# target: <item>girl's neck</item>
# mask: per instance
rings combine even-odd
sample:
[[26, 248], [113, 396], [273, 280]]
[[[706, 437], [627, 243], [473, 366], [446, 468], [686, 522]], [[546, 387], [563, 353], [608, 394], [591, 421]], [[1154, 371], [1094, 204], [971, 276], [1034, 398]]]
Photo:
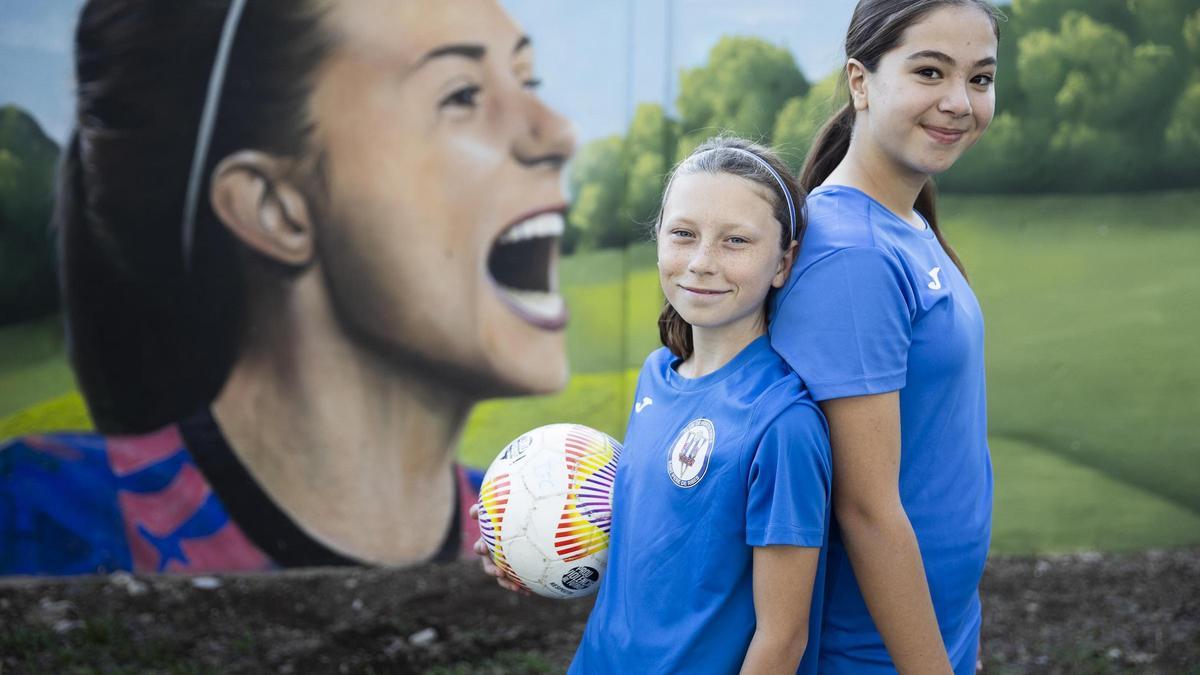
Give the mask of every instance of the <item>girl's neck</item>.
[[375, 563], [400, 564], [426, 559], [441, 545], [455, 505], [453, 461], [458, 436], [472, 403], [463, 393], [442, 387], [436, 379], [378, 354], [347, 334], [337, 318], [317, 270], [307, 270], [296, 282], [296, 292], [284, 301], [253, 306], [254, 328], [212, 410], [235, 453], [262, 487], [306, 532], [344, 555]]
[[825, 180], [822, 185], [844, 185], [860, 190], [918, 229], [925, 229], [925, 224], [913, 209], [916, 199], [929, 177], [925, 174], [903, 169], [876, 147], [861, 142], [853, 135], [846, 155]]
[[765, 313], [760, 313], [721, 327], [713, 328], [692, 327], [693, 353], [677, 367], [679, 374], [689, 378], [696, 378], [711, 374], [727, 364], [743, 350], [746, 346], [765, 333]]

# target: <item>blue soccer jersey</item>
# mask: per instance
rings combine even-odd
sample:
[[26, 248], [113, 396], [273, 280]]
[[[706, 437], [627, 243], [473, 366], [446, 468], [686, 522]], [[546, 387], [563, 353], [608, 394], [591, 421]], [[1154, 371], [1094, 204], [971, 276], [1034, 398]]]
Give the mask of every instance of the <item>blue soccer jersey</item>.
[[[756, 627], [751, 577], [753, 547], [775, 545], [822, 547], [827, 540], [831, 471], [827, 429], [822, 414], [764, 337], [757, 339], [721, 369], [700, 378], [684, 378], [674, 369], [680, 360], [664, 348], [653, 353], [643, 366], [615, 484], [609, 565], [570, 672], [580, 674], [639, 673], [731, 673], [739, 670]], [[815, 672], [821, 610], [823, 559], [812, 594], [809, 646], [799, 672]]]
[[[822, 185], [808, 196], [809, 223], [800, 255], [788, 283], [777, 298], [770, 328], [772, 345], [799, 374], [816, 400], [899, 391], [901, 439], [899, 494], [918, 541], [937, 618], [951, 661], [959, 675], [974, 673], [981, 617], [978, 590], [988, 551], [992, 501], [992, 474], [987, 441], [982, 313], [972, 291], [929, 227], [920, 231], [856, 188]], [[865, 604], [835, 524], [830, 540], [820, 670], [824, 673], [895, 673], [895, 669]]]

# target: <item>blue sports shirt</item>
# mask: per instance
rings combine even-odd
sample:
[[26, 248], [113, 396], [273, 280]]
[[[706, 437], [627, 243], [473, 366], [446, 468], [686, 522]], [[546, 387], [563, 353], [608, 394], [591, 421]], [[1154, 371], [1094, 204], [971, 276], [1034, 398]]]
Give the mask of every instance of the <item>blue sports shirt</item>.
[[[643, 366], [615, 482], [609, 563], [570, 674], [647, 673], [733, 673], [740, 669], [756, 626], [751, 577], [753, 547], [775, 545], [822, 547], [827, 540], [831, 470], [827, 426], [800, 382], [762, 336], [717, 371], [698, 378], [684, 378], [675, 369], [680, 360], [664, 348], [652, 353]], [[821, 610], [823, 560], [813, 590], [808, 648], [800, 672], [815, 672]]]
[[[992, 504], [992, 473], [987, 441], [983, 319], [973, 292], [928, 225], [920, 231], [859, 190], [842, 186], [821, 186], [807, 197], [809, 222], [800, 254], [787, 285], [777, 296], [770, 328], [772, 345], [804, 381], [816, 401], [899, 390], [901, 439], [899, 486], [901, 499], [918, 541], [940, 630], [956, 674], [974, 674], [981, 618], [978, 590], [988, 551]], [[822, 673], [895, 673], [895, 669], [866, 607], [835, 523], [830, 539], [820, 669]]]

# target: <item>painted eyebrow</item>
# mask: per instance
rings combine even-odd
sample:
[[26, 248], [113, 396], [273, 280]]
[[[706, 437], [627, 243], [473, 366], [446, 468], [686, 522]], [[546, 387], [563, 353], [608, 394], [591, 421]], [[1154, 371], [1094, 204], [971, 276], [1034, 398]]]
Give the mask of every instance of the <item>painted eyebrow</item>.
[[418, 60], [410, 72], [417, 71], [422, 67], [427, 66], [432, 61], [446, 58], [446, 56], [457, 56], [474, 61], [483, 61], [488, 49], [480, 44], [443, 44], [443, 46], [432, 49]]
[[451, 44], [435, 48], [423, 56], [418, 62], [416, 67], [420, 67], [435, 59], [450, 56], [458, 56], [478, 61], [483, 59], [486, 53], [486, 48], [481, 45], [471, 44]]
[[[934, 50], [924, 50], [911, 54], [906, 60], [911, 61], [926, 59], [931, 59], [945, 64], [952, 67], [956, 65], [956, 61], [948, 55], [942, 52]], [[995, 57], [986, 57], [974, 63], [974, 67], [981, 67], [995, 65], [997, 62]]]
[[[486, 49], [483, 45], [471, 44], [451, 44], [435, 48], [423, 56], [414, 67], [414, 70], [437, 58], [456, 56], [478, 61], [482, 60], [486, 55]], [[518, 40], [513, 50], [514, 54], [532, 44], [531, 38], [527, 35], [522, 35]]]

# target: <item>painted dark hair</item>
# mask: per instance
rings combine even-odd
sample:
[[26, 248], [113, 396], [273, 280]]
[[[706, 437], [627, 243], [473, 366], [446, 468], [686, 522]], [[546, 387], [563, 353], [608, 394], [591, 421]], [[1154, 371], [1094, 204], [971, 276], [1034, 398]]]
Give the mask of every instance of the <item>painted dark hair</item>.
[[232, 49], [196, 215], [190, 274], [181, 257], [181, 221], [187, 181], [208, 81], [229, 0], [170, 2], [159, 0], [89, 0], [81, 13], [76, 34], [77, 117], [75, 129], [61, 163], [54, 221], [60, 240], [60, 282], [64, 297], [70, 359], [96, 427], [103, 432], [135, 433], [154, 429], [194, 412], [214, 400], [234, 360], [243, 325], [244, 285], [238, 260], [242, 248], [218, 221], [208, 202], [208, 178], [217, 162], [236, 150], [251, 148], [281, 156], [304, 157], [312, 153], [308, 101], [315, 69], [329, 50], [330, 39], [321, 26], [322, 10], [309, 0], [251, 0], [244, 11]]
[[[749, 180], [767, 189], [771, 197], [774, 217], [780, 225], [780, 245], [784, 250], [792, 243], [791, 224], [788, 202], [777, 180], [763, 165], [744, 153], [752, 153], [770, 165], [781, 178], [796, 209], [796, 241], [800, 242], [805, 228], [804, 195], [789, 168], [772, 150], [748, 140], [728, 135], [723, 135], [708, 139], [683, 160], [668, 174], [659, 212], [654, 224], [654, 236], [657, 236], [671, 183], [679, 176], [700, 173], [726, 173]], [[691, 327], [667, 301], [658, 320], [660, 340], [674, 355], [686, 359], [692, 355], [694, 348]]]
[[[1000, 35], [1000, 22], [1003, 16], [994, 6], [983, 0], [860, 0], [853, 13], [845, 40], [845, 56], [861, 62], [868, 71], [874, 72], [883, 56], [898, 45], [906, 29], [920, 21], [931, 12], [942, 7], [977, 7], [989, 15], [998, 40]], [[831, 117], [817, 134], [800, 173], [800, 184], [805, 191], [810, 191], [822, 183], [844, 158], [848, 150], [856, 113], [851, 102], [847, 103]], [[919, 192], [914, 207], [927, 220], [944, 249], [965, 277], [966, 271], [958, 256], [940, 231], [936, 211], [936, 185], [930, 177]]]

